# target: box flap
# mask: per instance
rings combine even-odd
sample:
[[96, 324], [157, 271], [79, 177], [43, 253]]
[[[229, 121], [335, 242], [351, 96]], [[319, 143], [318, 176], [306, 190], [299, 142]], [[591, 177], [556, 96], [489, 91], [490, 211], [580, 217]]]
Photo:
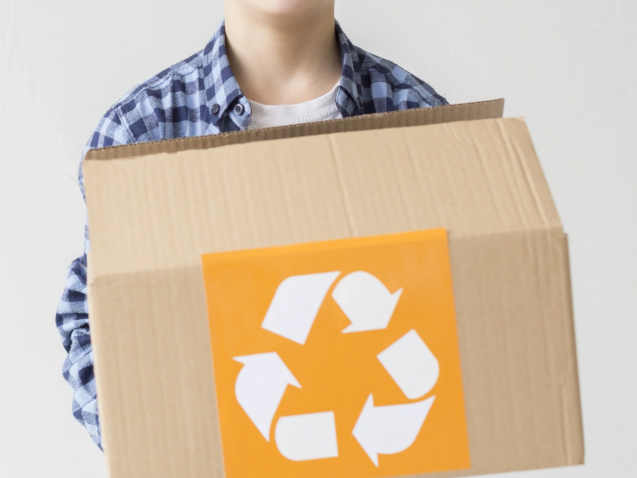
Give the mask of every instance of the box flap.
[[524, 122], [516, 118], [340, 133], [248, 143], [210, 149], [148, 154], [132, 161], [88, 160], [84, 166], [92, 241], [91, 276], [198, 265], [201, 252], [223, 251], [441, 227], [447, 227], [455, 237], [489, 234], [545, 228], [562, 227]]

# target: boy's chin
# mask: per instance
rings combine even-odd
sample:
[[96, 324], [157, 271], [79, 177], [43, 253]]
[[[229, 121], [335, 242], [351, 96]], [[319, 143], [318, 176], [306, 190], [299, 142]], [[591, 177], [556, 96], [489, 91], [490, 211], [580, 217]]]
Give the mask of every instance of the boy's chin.
[[289, 17], [304, 16], [310, 14], [323, 12], [333, 4], [335, 0], [231, 0], [247, 4], [251, 7], [257, 10], [261, 10], [264, 14], [275, 15], [283, 17]]

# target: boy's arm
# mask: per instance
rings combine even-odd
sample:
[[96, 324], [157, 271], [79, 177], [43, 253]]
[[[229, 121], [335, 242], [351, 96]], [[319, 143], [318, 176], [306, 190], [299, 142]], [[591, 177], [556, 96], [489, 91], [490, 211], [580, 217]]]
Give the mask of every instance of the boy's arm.
[[[73, 389], [73, 415], [87, 430], [96, 444], [103, 450], [98, 411], [88, 310], [87, 291], [87, 252], [90, 248], [87, 223], [85, 234], [85, 253], [70, 265], [67, 277], [66, 286], [57, 310], [56, 323], [64, 347], [68, 354], [63, 366], [63, 376]], [[121, 121], [117, 111], [112, 109], [107, 112], [100, 122], [95, 132], [85, 148], [82, 159], [89, 149], [112, 146], [134, 142], [132, 137]], [[84, 197], [84, 185], [80, 166], [80, 188]]]
[[87, 430], [96, 444], [102, 449], [101, 437], [97, 407], [96, 390], [93, 367], [93, 359], [88, 314], [88, 306], [86, 294], [86, 254], [72, 262], [69, 268], [65, 289], [57, 310], [56, 322], [64, 347], [68, 354], [63, 366], [63, 376], [73, 389], [73, 398], [72, 411], [74, 416]]

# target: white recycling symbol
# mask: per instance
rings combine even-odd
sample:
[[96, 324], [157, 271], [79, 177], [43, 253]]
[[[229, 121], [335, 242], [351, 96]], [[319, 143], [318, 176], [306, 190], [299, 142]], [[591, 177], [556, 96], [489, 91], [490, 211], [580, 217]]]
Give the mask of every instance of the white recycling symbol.
[[[364, 405], [352, 432], [354, 437], [375, 465], [379, 467], [378, 454], [398, 454], [407, 449], [415, 442], [436, 396], [417, 402], [376, 407], [371, 393]], [[235, 393], [239, 404], [266, 440], [270, 441], [272, 423], [288, 385], [301, 388], [300, 383], [276, 352], [233, 357], [244, 365], [238, 375], [235, 385]], [[341, 272], [329, 272], [288, 277], [277, 288], [262, 324], [262, 328], [299, 344], [304, 345], [327, 293]], [[392, 294], [380, 280], [370, 273], [359, 271], [347, 275], [338, 282], [331, 295], [351, 323], [341, 333], [356, 333], [386, 329], [402, 293], [402, 288]], [[275, 442], [280, 453], [289, 460], [299, 461], [338, 457], [338, 450], [335, 415], [332, 411], [280, 417], [274, 431]], [[413, 400], [421, 398], [432, 390], [439, 377], [439, 362], [415, 330], [411, 330], [376, 356], [408, 399]]]

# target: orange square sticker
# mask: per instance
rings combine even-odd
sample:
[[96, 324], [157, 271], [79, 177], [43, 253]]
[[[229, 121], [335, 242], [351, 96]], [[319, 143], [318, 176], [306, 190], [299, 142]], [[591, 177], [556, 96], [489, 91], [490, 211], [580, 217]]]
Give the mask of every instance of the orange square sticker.
[[470, 461], [447, 235], [443, 229], [206, 255], [202, 257], [225, 471], [228, 478], [356, 478], [389, 477], [470, 468]]

